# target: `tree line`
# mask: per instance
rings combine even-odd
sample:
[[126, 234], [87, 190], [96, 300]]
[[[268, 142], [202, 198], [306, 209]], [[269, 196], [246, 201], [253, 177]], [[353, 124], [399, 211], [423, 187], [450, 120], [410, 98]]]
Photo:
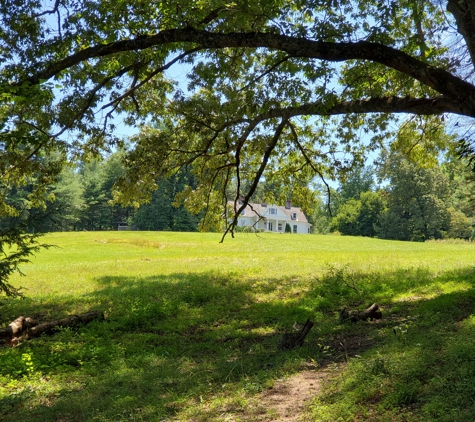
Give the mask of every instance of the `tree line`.
[[56, 183], [47, 191], [48, 199], [43, 207], [38, 209], [29, 201], [34, 181], [22, 188], [11, 189], [6, 201], [22, 211], [14, 220], [0, 219], [0, 227], [7, 227], [15, 221], [22, 221], [22, 225], [26, 231], [33, 232], [100, 230], [117, 230], [119, 225], [126, 225], [130, 228], [143, 230], [180, 231], [197, 231], [200, 217], [192, 214], [181, 205], [174, 205], [177, 193], [182, 191], [185, 187], [194, 185], [194, 176], [188, 171], [183, 170], [172, 176], [156, 179], [157, 188], [151, 194], [150, 202], [142, 205], [138, 208], [131, 206], [122, 206], [113, 202], [114, 185], [125, 173], [122, 153], [115, 153], [104, 159], [96, 159], [65, 168], [60, 174]]
[[[474, 173], [461, 161], [452, 159], [435, 166], [422, 166], [404, 157], [396, 155], [387, 157], [383, 163], [376, 167], [362, 167], [353, 169], [339, 188], [332, 191], [331, 204], [332, 217], [326, 207], [322, 203], [312, 212], [312, 220], [315, 226], [315, 231], [325, 232], [336, 231], [346, 235], [362, 236], [401, 240], [416, 241], [449, 238], [474, 239], [475, 235], [474, 226]], [[379, 179], [383, 183], [377, 184], [375, 179]]]
[[[283, 197], [294, 200], [294, 204], [304, 208], [313, 227], [313, 233], [339, 232], [344, 235], [362, 236], [414, 241], [448, 238], [472, 239], [475, 235], [473, 224], [475, 216], [474, 174], [464, 162], [452, 157], [439, 164], [428, 161], [418, 163], [400, 154], [387, 153], [382, 155], [378, 166], [358, 166], [351, 169], [336, 189], [331, 189], [329, 194], [323, 189], [316, 189], [309, 195], [308, 185], [305, 197], [313, 196], [313, 200], [299, 203], [288, 195], [292, 192], [271, 180], [263, 180], [252, 197], [251, 202], [277, 201]], [[49, 200], [44, 208], [40, 210], [28, 206], [28, 198], [31, 188], [13, 189], [8, 200], [18, 208], [23, 203], [23, 220], [31, 219], [29, 230], [49, 231], [116, 230], [120, 224], [139, 230], [176, 231], [196, 231], [201, 229], [200, 220], [204, 216], [191, 213], [179, 199], [184, 190], [196, 188], [195, 177], [191, 171], [183, 170], [169, 177], [162, 176], [156, 180], [156, 189], [152, 192], [149, 202], [137, 207], [120, 205], [114, 202], [114, 185], [126, 174], [121, 151], [101, 160], [97, 159], [68, 167], [61, 172], [57, 182], [49, 191]], [[7, 226], [10, 222], [4, 218], [0, 225]], [[230, 188], [228, 195], [231, 199], [235, 192]]]

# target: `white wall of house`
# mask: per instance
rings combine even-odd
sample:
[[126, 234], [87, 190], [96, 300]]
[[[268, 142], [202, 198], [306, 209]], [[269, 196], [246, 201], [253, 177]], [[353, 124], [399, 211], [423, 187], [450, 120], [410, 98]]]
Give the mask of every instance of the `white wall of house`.
[[293, 221], [289, 222], [290, 225], [292, 230], [292, 233], [303, 234], [309, 234], [310, 232], [310, 227], [311, 227], [309, 223], [305, 223]]

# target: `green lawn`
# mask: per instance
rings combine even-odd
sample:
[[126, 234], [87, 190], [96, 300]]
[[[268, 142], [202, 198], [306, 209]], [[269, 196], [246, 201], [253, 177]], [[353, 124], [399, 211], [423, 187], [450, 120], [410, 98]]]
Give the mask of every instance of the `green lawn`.
[[[58, 246], [41, 252], [22, 270], [28, 275], [11, 281], [24, 287], [26, 299], [0, 302], [0, 321], [4, 326], [21, 314], [46, 321], [98, 309], [104, 312], [107, 319], [74, 329], [63, 329], [52, 335], [30, 340], [14, 348], [0, 348], [0, 421], [67, 421], [256, 420], [265, 415], [266, 409], [247, 406], [276, 380], [298, 371], [306, 361], [315, 363], [318, 369], [336, 363], [347, 362], [311, 406], [307, 419], [318, 421], [428, 421], [475, 421], [475, 244], [411, 243], [347, 237], [239, 233], [221, 244], [219, 234], [147, 232], [85, 232], [50, 234], [43, 241]], [[363, 308], [375, 301], [382, 306], [384, 319], [377, 323], [339, 324], [338, 311], [344, 306]], [[316, 323], [304, 347], [293, 351], [277, 351], [280, 334], [310, 317]]]

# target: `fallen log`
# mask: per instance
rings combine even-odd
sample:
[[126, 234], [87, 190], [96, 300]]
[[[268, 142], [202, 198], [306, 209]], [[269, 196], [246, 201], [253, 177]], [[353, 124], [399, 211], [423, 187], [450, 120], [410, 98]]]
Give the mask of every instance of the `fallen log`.
[[307, 320], [298, 333], [284, 333], [280, 338], [278, 346], [280, 350], [289, 350], [303, 345], [305, 338], [314, 324], [309, 318]]
[[382, 319], [382, 313], [378, 305], [375, 303], [370, 306], [370, 307], [363, 311], [353, 310], [348, 311], [345, 307], [340, 312], [340, 322], [345, 322], [350, 321], [352, 322], [372, 320], [378, 319]]
[[103, 312], [97, 311], [92, 311], [84, 314], [71, 316], [66, 318], [43, 323], [39, 324], [31, 318], [26, 318], [22, 316], [16, 319], [6, 327], [0, 329], [0, 340], [10, 345], [16, 345], [19, 341], [29, 339], [34, 337], [38, 337], [42, 334], [50, 334], [56, 329], [62, 327], [71, 327], [82, 323], [86, 324], [94, 320], [99, 319], [103, 320], [104, 316]]
[[31, 318], [22, 316], [20, 316], [12, 322], [6, 327], [0, 329], [0, 340], [9, 339], [17, 336], [23, 331], [38, 324], [37, 322]]

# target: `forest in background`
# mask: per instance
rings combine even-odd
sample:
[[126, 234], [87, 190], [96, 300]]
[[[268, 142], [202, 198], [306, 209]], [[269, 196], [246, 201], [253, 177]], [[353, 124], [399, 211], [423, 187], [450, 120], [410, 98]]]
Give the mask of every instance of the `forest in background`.
[[441, 163], [421, 165], [399, 154], [383, 154], [382, 159], [376, 166], [361, 167], [351, 170], [338, 189], [331, 191], [329, 207], [322, 203], [310, 215], [314, 228], [314, 232], [325, 233], [336, 231], [346, 235], [362, 236], [401, 240], [418, 241], [453, 238], [474, 239], [474, 174], [463, 160], [448, 158]]
[[[313, 198], [303, 204], [293, 201], [293, 205], [302, 207], [313, 227], [313, 233], [324, 234], [334, 232], [349, 235], [416, 241], [447, 238], [473, 239], [475, 235], [473, 225], [475, 216], [473, 191], [475, 175], [463, 160], [452, 158], [445, 159], [442, 164], [414, 162], [399, 154], [387, 153], [381, 157], [379, 164], [355, 167], [348, 172], [336, 188], [328, 189], [320, 184], [313, 185]], [[61, 174], [58, 181], [48, 192], [49, 200], [44, 210], [30, 208], [28, 198], [32, 187], [11, 190], [10, 203], [25, 210], [20, 218], [30, 217], [29, 221], [35, 221], [35, 227], [29, 229], [43, 232], [60, 231], [105, 230], [117, 230], [120, 224], [139, 230], [172, 231], [198, 231], [203, 214], [195, 215], [191, 213], [177, 195], [187, 188], [196, 189], [195, 177], [190, 170], [181, 170], [171, 177], [159, 177], [149, 202], [136, 208], [132, 206], [124, 207], [114, 202], [114, 186], [125, 173], [122, 152], [115, 152], [102, 160], [98, 159], [66, 168]], [[252, 202], [276, 201], [289, 193], [279, 186], [264, 180], [259, 186], [252, 198]], [[31, 213], [36, 213], [36, 218], [31, 219]], [[234, 192], [229, 192], [229, 198], [233, 197]], [[2, 224], [11, 223], [4, 219]]]
[[74, 231], [117, 230], [119, 225], [125, 224], [135, 229], [169, 231], [197, 231], [200, 217], [191, 214], [182, 205], [174, 206], [175, 196], [187, 186], [193, 186], [194, 178], [190, 172], [182, 171], [174, 176], [157, 180], [157, 189], [153, 192], [150, 202], [137, 208], [131, 206], [125, 207], [113, 203], [113, 189], [115, 184], [125, 171], [120, 151], [102, 160], [98, 159], [66, 168], [61, 173], [57, 183], [50, 188], [48, 194], [48, 201], [43, 209], [31, 207], [29, 203], [29, 196], [33, 187], [29, 185], [21, 189], [12, 189], [9, 196], [9, 203], [23, 210], [19, 216], [0, 220], [0, 226], [7, 226], [13, 223], [12, 219], [25, 220], [30, 223], [29, 231], [51, 232], [56, 231]]

